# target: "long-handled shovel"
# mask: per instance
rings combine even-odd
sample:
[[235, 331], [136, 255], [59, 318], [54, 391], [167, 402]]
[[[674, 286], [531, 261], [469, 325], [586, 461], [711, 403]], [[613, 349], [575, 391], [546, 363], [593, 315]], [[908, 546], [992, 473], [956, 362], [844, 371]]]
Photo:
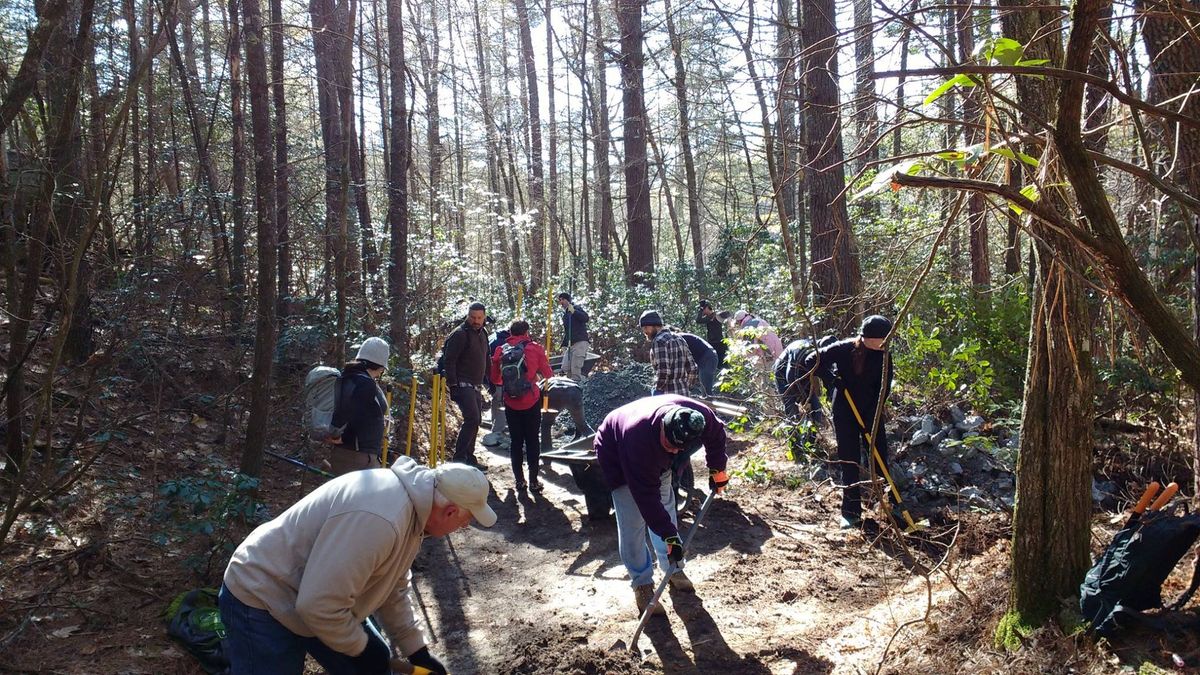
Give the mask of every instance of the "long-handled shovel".
[[337, 477], [333, 474], [295, 459], [270, 450], [264, 450], [268, 455], [281, 460], [308, 471], [328, 478], [332, 478]]
[[[866, 427], [864, 420], [847, 388], [842, 387], [841, 393], [845, 395], [848, 402], [862, 431], [868, 442], [872, 456], [877, 463], [895, 499], [907, 526], [903, 533], [908, 534], [918, 531], [919, 527], [912, 518], [908, 510], [904, 506], [899, 492], [876, 446], [873, 436]], [[890, 512], [891, 508], [886, 499], [884, 499], [884, 509]]]
[[[628, 649], [636, 652], [638, 639], [669, 581], [672, 574], [679, 570], [678, 565], [671, 565], [647, 605], [631, 638]], [[681, 542], [685, 549], [692, 539], [698, 527], [714, 500], [716, 494], [715, 490], [708, 494], [691, 528]], [[616, 648], [623, 648], [622, 644], [618, 641]]]

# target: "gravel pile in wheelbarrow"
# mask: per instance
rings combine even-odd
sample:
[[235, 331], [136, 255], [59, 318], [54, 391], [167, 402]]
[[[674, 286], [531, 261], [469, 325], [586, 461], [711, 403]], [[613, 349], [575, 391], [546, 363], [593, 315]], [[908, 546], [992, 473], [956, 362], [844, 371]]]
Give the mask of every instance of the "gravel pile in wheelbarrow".
[[626, 365], [618, 370], [595, 373], [591, 375], [584, 386], [584, 413], [588, 422], [593, 428], [597, 428], [607, 414], [615, 408], [649, 394], [652, 377], [652, 371], [649, 365], [637, 362]]
[[513, 656], [496, 671], [500, 675], [523, 675], [534, 673], [541, 675], [607, 675], [611, 674], [648, 675], [657, 671], [642, 665], [639, 655], [623, 649], [614, 650], [587, 646], [589, 630], [581, 626], [544, 626], [529, 624], [520, 633], [522, 637], [515, 646]]

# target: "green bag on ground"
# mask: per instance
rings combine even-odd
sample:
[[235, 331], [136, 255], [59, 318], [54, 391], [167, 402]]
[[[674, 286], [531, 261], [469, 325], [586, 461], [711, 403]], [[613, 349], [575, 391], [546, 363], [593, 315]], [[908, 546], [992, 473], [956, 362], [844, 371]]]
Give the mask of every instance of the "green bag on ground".
[[225, 628], [221, 620], [217, 603], [218, 591], [212, 588], [202, 588], [180, 593], [168, 606], [165, 614], [168, 634], [184, 646], [190, 654], [196, 657], [206, 672], [215, 675], [227, 675], [230, 671], [230, 663], [225, 653], [222, 641], [226, 634]]

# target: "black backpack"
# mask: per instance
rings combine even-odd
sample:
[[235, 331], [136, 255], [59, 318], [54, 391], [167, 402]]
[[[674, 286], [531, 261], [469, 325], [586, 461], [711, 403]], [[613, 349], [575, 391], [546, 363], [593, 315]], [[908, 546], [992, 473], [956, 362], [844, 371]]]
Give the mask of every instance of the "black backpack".
[[[1200, 535], [1200, 514], [1176, 515], [1170, 510], [1150, 512], [1140, 519], [1135, 518], [1116, 534], [1100, 558], [1088, 572], [1080, 588], [1080, 607], [1083, 618], [1091, 623], [1092, 628], [1099, 636], [1111, 636], [1134, 620], [1143, 619], [1138, 612], [1165, 607], [1161, 594], [1163, 583]], [[1200, 557], [1197, 557], [1197, 567], [1187, 590], [1169, 609], [1181, 608], [1191, 597], [1200, 581], [1196, 572], [1200, 570]]]
[[500, 370], [504, 395], [514, 398], [519, 398], [531, 390], [531, 383], [526, 379], [525, 350], [526, 341], [522, 341], [515, 344], [504, 344], [501, 348]]

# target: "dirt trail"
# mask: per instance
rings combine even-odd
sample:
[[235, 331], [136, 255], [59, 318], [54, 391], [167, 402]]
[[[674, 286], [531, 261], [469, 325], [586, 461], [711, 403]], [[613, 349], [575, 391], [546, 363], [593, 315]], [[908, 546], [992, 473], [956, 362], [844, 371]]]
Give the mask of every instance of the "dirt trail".
[[[827, 673], [872, 671], [897, 626], [925, 614], [926, 587], [923, 578], [906, 570], [902, 555], [880, 542], [869, 543], [862, 532], [841, 532], [834, 527], [830, 487], [807, 485], [796, 489], [742, 484], [735, 480], [725, 499], [715, 502], [689, 549], [688, 573], [697, 584], [697, 594], [666, 593], [667, 619], [653, 618], [639, 644], [644, 672], [689, 673]], [[457, 673], [582, 673], [637, 672], [634, 662], [608, 650], [618, 640], [628, 641], [637, 621], [630, 587], [618, 555], [614, 521], [589, 522], [581, 496], [564, 466], [543, 474], [544, 496], [522, 501], [516, 497], [506, 450], [481, 448], [479, 456], [488, 462], [500, 520], [492, 530], [474, 529], [426, 544], [414, 573], [421, 604], [438, 642], [431, 647]], [[730, 468], [739, 468], [742, 458], [733, 457]]]

